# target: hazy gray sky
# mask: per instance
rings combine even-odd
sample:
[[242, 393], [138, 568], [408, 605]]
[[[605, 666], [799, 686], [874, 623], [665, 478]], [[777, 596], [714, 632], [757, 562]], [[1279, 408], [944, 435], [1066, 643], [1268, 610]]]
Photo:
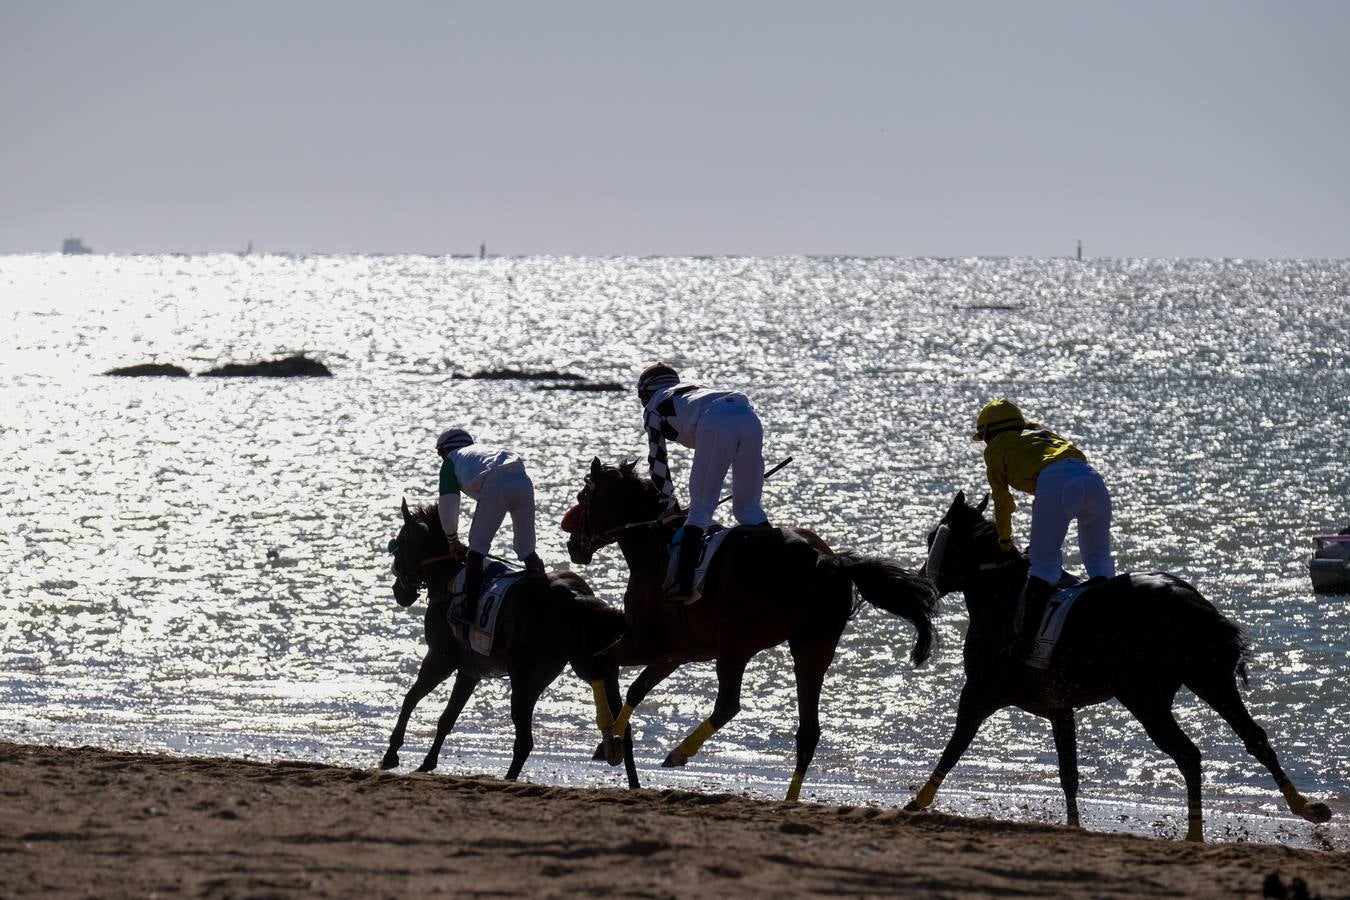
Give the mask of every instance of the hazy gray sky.
[[282, 2], [0, 1], [0, 252], [54, 250], [71, 233], [106, 251], [241, 249], [304, 252], [475, 252], [481, 239], [495, 253], [637, 254], [1065, 255], [1080, 236], [1088, 256], [1350, 256], [1350, 2], [830, 2]]

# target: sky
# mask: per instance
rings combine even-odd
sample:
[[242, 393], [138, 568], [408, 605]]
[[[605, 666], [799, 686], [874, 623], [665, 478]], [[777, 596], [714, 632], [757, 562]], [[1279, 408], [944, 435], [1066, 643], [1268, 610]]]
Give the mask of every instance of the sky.
[[1081, 238], [1085, 257], [1350, 257], [1350, 2], [951, 0], [947, 2], [734, 2], [415, 2], [140, 0], [0, 0], [0, 253], [54, 251], [68, 235], [106, 252], [258, 251], [304, 253], [477, 253], [599, 255], [1070, 256]]

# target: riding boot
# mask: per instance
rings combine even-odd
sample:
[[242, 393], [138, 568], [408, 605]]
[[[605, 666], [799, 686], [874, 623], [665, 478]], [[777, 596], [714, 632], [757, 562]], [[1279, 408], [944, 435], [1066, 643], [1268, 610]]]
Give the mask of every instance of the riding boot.
[[1019, 597], [1013, 623], [1015, 640], [1013, 654], [1016, 659], [1027, 659], [1033, 651], [1047, 603], [1054, 592], [1054, 586], [1039, 577], [1029, 576]]
[[476, 618], [479, 596], [482, 588], [484, 555], [471, 550], [467, 555], [465, 561], [463, 598], [460, 608], [460, 620], [467, 624], [472, 624]]
[[702, 527], [687, 525], [677, 531], [671, 545], [671, 556], [665, 586], [665, 602], [671, 605], [686, 605], [692, 602], [691, 598], [694, 574], [701, 551], [704, 532]]
[[529, 572], [533, 572], [541, 574], [545, 573], [545, 565], [537, 554], [533, 552], [523, 559], [524, 569]]

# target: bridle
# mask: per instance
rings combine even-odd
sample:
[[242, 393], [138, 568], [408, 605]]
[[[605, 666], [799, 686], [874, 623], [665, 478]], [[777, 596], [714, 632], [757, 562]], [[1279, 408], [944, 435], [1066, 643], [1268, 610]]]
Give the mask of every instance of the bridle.
[[417, 590], [427, 582], [426, 568], [436, 563], [454, 560], [453, 556], [449, 552], [426, 557], [411, 566], [417, 577], [416, 583], [410, 589], [409, 584], [411, 573], [407, 575], [401, 571], [397, 554], [399, 549], [402, 549], [401, 532], [400, 536], [392, 540], [389, 547], [391, 553], [395, 557], [391, 567], [397, 583], [407, 589]]
[[635, 528], [654, 527], [663, 523], [660, 519], [641, 520], [616, 526], [597, 534], [592, 527], [591, 508], [596, 487], [593, 476], [587, 473], [582, 490], [577, 494], [577, 507], [580, 527], [572, 533], [569, 539], [575, 541], [587, 551], [591, 553], [613, 542], [625, 532]]
[[[944, 573], [943, 568], [946, 561], [946, 553], [952, 532], [952, 524], [944, 518], [935, 531], [929, 549], [929, 553], [920, 571], [936, 585], [940, 579], [944, 580], [951, 586], [947, 592], [964, 591], [971, 576], [970, 573]], [[1009, 567], [1018, 562], [1016, 558], [1011, 557], [980, 564], [973, 569], [975, 577], [987, 575]]]

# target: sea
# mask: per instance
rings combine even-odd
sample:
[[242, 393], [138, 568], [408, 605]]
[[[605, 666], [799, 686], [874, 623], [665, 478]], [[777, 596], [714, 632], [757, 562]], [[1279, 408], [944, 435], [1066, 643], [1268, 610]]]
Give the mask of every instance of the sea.
[[[31, 254], [0, 257], [0, 736], [7, 741], [375, 768], [423, 653], [422, 608], [394, 604], [387, 544], [400, 527], [400, 502], [429, 503], [436, 494], [435, 434], [453, 424], [521, 455], [536, 485], [541, 556], [550, 567], [568, 567], [561, 520], [592, 459], [646, 458], [634, 377], [647, 362], [667, 359], [688, 379], [747, 393], [765, 424], [765, 461], [793, 460], [765, 484], [765, 505], [774, 522], [810, 526], [835, 547], [921, 565], [925, 535], [960, 489], [977, 498], [985, 487], [980, 447], [969, 439], [980, 405], [1002, 396], [1082, 447], [1114, 495], [1113, 545], [1120, 571], [1170, 571], [1190, 581], [1249, 634], [1255, 653], [1245, 700], [1303, 792], [1330, 804], [1337, 818], [1318, 827], [1288, 813], [1268, 774], [1215, 713], [1183, 688], [1174, 705], [1179, 722], [1202, 750], [1208, 839], [1350, 850], [1350, 597], [1313, 593], [1307, 567], [1314, 536], [1350, 526], [1350, 260], [746, 257], [661, 258]], [[911, 626], [868, 606], [849, 624], [823, 688], [823, 737], [802, 793], [806, 802], [887, 808], [905, 804], [933, 768], [954, 724], [967, 615], [961, 594], [944, 597], [933, 660], [910, 668]], [[747, 670], [741, 712], [682, 770], [659, 767], [667, 752], [712, 711], [716, 681], [711, 663], [686, 665], [658, 687], [633, 718], [643, 787], [783, 797], [792, 769], [797, 704], [789, 654], [782, 646], [760, 653]], [[1176, 838], [1186, 833], [1181, 774], [1117, 702], [1078, 711], [1082, 814], [1086, 828]], [[1050, 728], [1043, 719], [1010, 709], [991, 717], [937, 796], [936, 810], [1015, 821], [1061, 823], [1064, 813]], [[596, 736], [590, 688], [567, 670], [540, 699], [525, 779], [551, 785], [622, 786], [622, 771], [590, 760]], [[510, 758], [509, 685], [484, 681], [446, 744], [437, 773], [501, 776]], [[327, 365], [333, 378], [107, 377], [110, 368], [171, 362], [191, 372], [302, 353]], [[448, 684], [422, 702], [411, 722], [399, 772], [419, 765], [449, 694]], [[615, 547], [578, 569], [609, 604], [621, 604], [627, 570]], [[548, 390], [549, 381], [465, 377], [501, 369], [571, 373], [617, 390]], [[671, 464], [683, 492], [691, 456], [676, 446]], [[1014, 526], [1025, 537], [1030, 504], [1021, 505]], [[493, 552], [510, 556], [508, 527]], [[1079, 567], [1071, 532], [1065, 565]]]

